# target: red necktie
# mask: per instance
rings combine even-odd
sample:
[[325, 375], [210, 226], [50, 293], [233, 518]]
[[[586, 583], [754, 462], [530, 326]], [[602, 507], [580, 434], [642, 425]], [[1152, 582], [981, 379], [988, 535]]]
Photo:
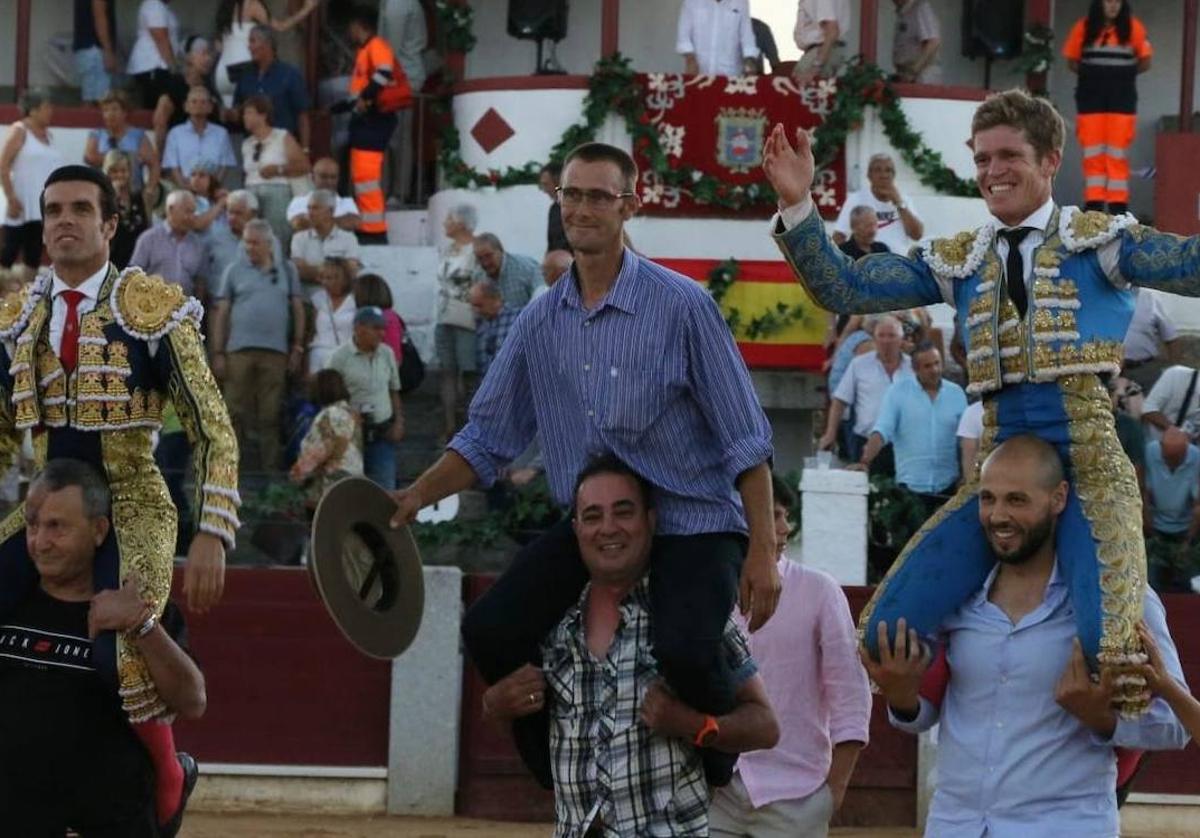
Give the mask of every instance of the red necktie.
[[73, 372], [77, 364], [79, 331], [78, 305], [85, 296], [82, 292], [75, 290], [65, 290], [60, 293], [60, 297], [66, 302], [67, 308], [64, 323], [59, 353], [61, 364], [68, 375]]

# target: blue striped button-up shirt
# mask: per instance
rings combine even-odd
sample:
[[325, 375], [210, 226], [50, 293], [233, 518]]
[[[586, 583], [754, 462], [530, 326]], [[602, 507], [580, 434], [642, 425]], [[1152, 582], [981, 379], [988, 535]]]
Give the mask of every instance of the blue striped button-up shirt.
[[739, 474], [766, 461], [772, 455], [771, 432], [742, 359], [716, 304], [700, 284], [625, 250], [619, 275], [606, 297], [592, 310], [583, 308], [575, 269], [523, 309], [471, 403], [468, 424], [448, 446], [467, 460], [484, 486], [493, 483], [500, 468], [522, 453], [537, 433], [540, 437], [548, 480], [556, 501], [567, 507], [571, 501], [575, 478], [592, 454], [611, 451], [658, 488], [658, 531], [664, 535], [747, 530], [735, 481]]

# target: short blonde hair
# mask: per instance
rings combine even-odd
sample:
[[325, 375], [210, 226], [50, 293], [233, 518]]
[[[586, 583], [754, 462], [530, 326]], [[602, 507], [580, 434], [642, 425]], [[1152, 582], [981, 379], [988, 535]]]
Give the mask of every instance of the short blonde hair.
[[1048, 100], [1033, 96], [1021, 90], [1013, 89], [989, 96], [977, 109], [972, 119], [971, 132], [972, 140], [978, 133], [999, 126], [1007, 126], [1021, 131], [1032, 146], [1039, 161], [1051, 152], [1062, 152], [1065, 141], [1066, 130], [1063, 118]]

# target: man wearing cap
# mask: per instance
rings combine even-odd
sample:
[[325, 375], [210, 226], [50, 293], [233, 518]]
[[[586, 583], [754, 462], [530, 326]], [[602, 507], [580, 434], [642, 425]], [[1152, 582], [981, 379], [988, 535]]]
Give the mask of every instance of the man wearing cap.
[[382, 310], [374, 306], [365, 306], [357, 310], [351, 341], [335, 349], [327, 365], [341, 374], [349, 392], [351, 404], [361, 412], [364, 444], [363, 458], [365, 475], [385, 489], [394, 490], [396, 485], [396, 445], [404, 436], [404, 422], [400, 397], [400, 381], [394, 353], [383, 341], [386, 329], [386, 322]]
[[[257, 440], [259, 459], [255, 466], [270, 472], [281, 467], [281, 408], [286, 392], [287, 374], [298, 374], [302, 368], [305, 314], [300, 283], [294, 266], [286, 261], [278, 265], [274, 260], [275, 239], [269, 223], [259, 218], [245, 224], [243, 242], [246, 258], [229, 265], [213, 292], [214, 308], [210, 339], [211, 364], [215, 376], [221, 382], [243, 455], [243, 465], [253, 462], [246, 444], [249, 439]], [[289, 343], [289, 309], [293, 325]]]

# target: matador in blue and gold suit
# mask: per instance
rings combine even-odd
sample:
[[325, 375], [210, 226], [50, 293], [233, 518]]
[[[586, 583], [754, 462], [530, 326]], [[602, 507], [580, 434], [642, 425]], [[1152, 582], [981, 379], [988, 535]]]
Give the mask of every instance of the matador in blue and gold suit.
[[820, 306], [841, 313], [883, 312], [946, 302], [956, 309], [956, 328], [967, 348], [969, 391], [984, 397], [984, 427], [976, 467], [959, 491], [910, 539], [861, 616], [860, 632], [873, 655], [880, 620], [893, 629], [900, 616], [925, 637], [985, 582], [994, 562], [978, 518], [978, 466], [996, 446], [1012, 436], [1033, 433], [1054, 445], [1066, 463], [1072, 489], [1057, 530], [1057, 560], [1069, 584], [1080, 640], [1089, 659], [1128, 677], [1116, 679], [1121, 712], [1137, 715], [1149, 702], [1141, 682], [1128, 668], [1144, 659], [1136, 632], [1146, 580], [1140, 493], [1133, 468], [1118, 443], [1105, 377], [1120, 372], [1124, 337], [1135, 305], [1131, 286], [1144, 286], [1179, 294], [1200, 295], [1200, 241], [1163, 233], [1137, 223], [1134, 218], [1056, 206], [1048, 201], [1034, 217], [1044, 239], [1033, 251], [1027, 311], [1023, 318], [1008, 297], [1002, 264], [994, 246], [999, 221], [940, 241], [910, 255], [878, 254], [853, 261], [829, 241], [818, 213], [790, 219], [787, 211], [775, 222], [774, 237], [797, 276]]
[[[32, 432], [36, 465], [64, 456], [88, 462], [107, 478], [112, 498], [112, 528], [97, 553], [94, 575], [97, 589], [116, 588], [135, 570], [144, 596], [160, 616], [170, 592], [178, 516], [153, 455], [154, 437], [169, 399], [192, 443], [199, 530], [218, 536], [231, 549], [238, 524], [237, 445], [225, 404], [208, 367], [200, 331], [201, 305], [176, 286], [133, 267], [120, 274], [111, 264], [89, 281], [97, 281], [94, 309], [80, 315], [76, 369], [68, 375], [50, 341], [53, 272], [43, 272], [27, 288], [0, 301], [0, 455], [13, 455], [27, 429]], [[168, 712], [134, 643], [107, 631], [97, 638], [93, 653], [98, 672], [117, 681], [124, 708], [134, 723], [167, 717]], [[0, 616], [14, 606], [36, 582], [36, 571], [27, 553], [23, 506], [0, 522]]]

